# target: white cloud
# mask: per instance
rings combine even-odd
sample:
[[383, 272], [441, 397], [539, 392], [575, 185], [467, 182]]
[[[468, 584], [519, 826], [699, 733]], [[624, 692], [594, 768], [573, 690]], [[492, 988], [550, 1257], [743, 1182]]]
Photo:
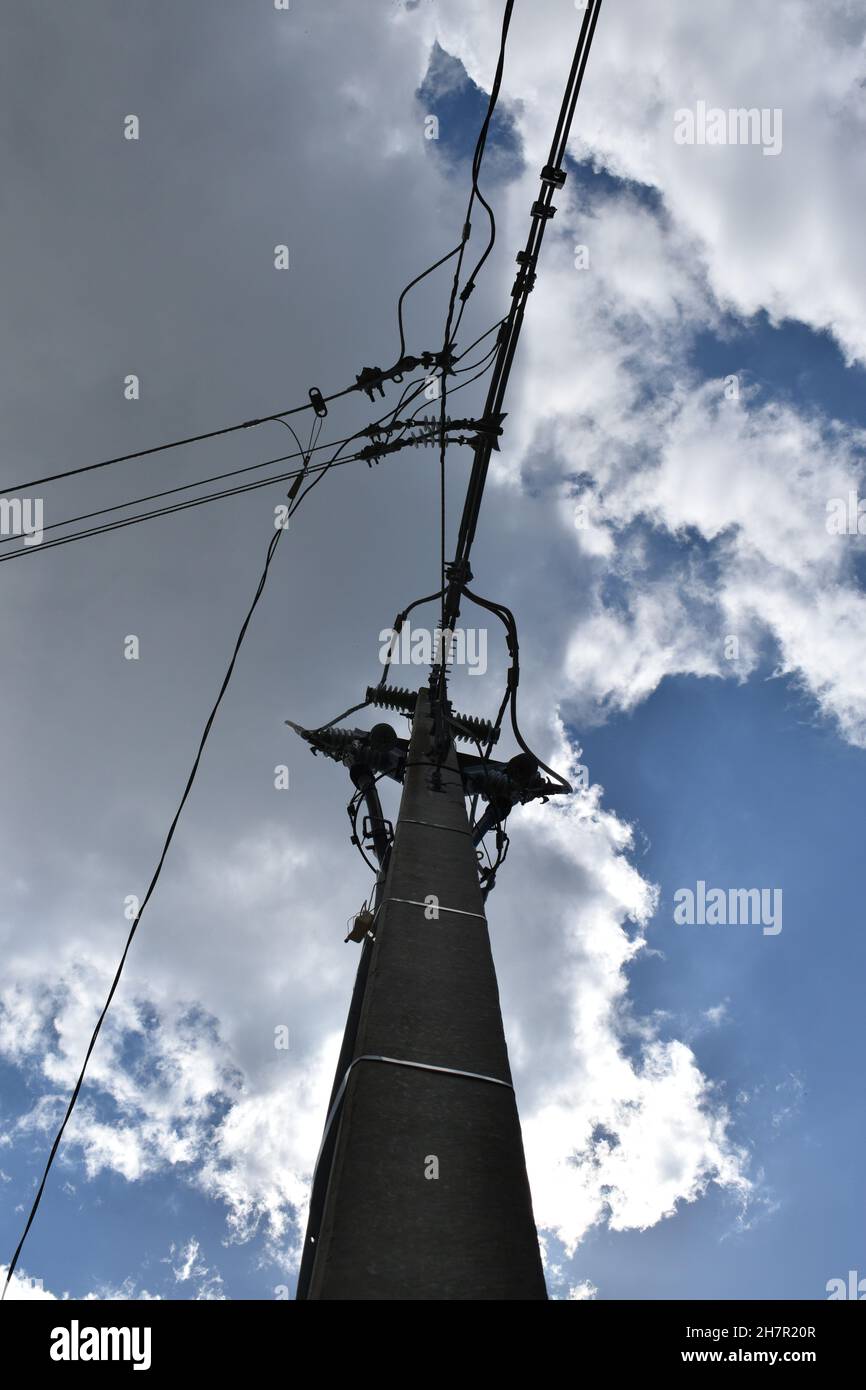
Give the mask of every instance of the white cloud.
[[[861, 439], [806, 412], [744, 391], [738, 405], [693, 376], [690, 332], [760, 307], [832, 330], [849, 353], [863, 354], [862, 150], [852, 103], [860, 37], [842, 6], [758, 3], [697, 13], [689, 0], [662, 10], [635, 2], [605, 7], [580, 109], [576, 147], [661, 190], [659, 214], [627, 192], [578, 207], [568, 185], [550, 229], [517, 363], [507, 437], [488, 488], [489, 528], [506, 538], [493, 581], [519, 584], [524, 623], [544, 660], [523, 660], [523, 723], [544, 733], [551, 700], [581, 719], [636, 706], [669, 674], [745, 678], [769, 641], [780, 671], [799, 681], [849, 740], [866, 743], [865, 608], [852, 576], [852, 546], [825, 533], [824, 500], [857, 484]], [[208, 797], [196, 791], [102, 1035], [60, 1162], [82, 1162], [87, 1179], [114, 1170], [131, 1182], [170, 1169], [225, 1204], [231, 1240], [261, 1232], [288, 1272], [296, 1252], [354, 960], [338, 929], [367, 887], [333, 821], [338, 773], [319, 767], [318, 801], [302, 801], [303, 820], [240, 812], [244, 834], [207, 821]], [[632, 863], [632, 830], [602, 805], [598, 788], [563, 808], [532, 808], [516, 816], [506, 891], [494, 898], [495, 944], [538, 1221], [570, 1250], [601, 1221], [618, 1230], [647, 1228], [716, 1184], [746, 1201], [752, 1189], [726, 1106], [688, 1048], [630, 1009], [628, 967], [642, 953], [656, 895]], [[124, 823], [126, 854], [115, 883], [91, 848], [70, 814], [46, 828], [40, 863], [22, 868], [9, 858], [5, 972], [18, 982], [0, 1000], [0, 1053], [49, 1089], [7, 1136], [48, 1135], [73, 1081], [118, 955], [119, 922], [112, 913], [165, 821], [164, 799], [128, 747], [138, 730], [109, 707], [130, 772], [119, 793], [109, 752], [93, 798], [113, 809], [138, 775], [141, 821]], [[329, 17], [342, 31], [325, 46], [340, 69], [308, 119], [309, 169], [342, 187], [354, 230], [376, 225], [362, 252], [394, 288], [459, 202], [409, 121], [412, 87], [423, 75], [434, 26], [479, 83], [489, 83], [495, 7], [442, 1], [395, 15], [386, 31]], [[291, 697], [320, 710], [355, 677], [356, 622], [368, 620], [373, 600], [356, 580], [357, 547], [327, 591], [304, 591], [312, 684], [290, 650]], [[505, 79], [533, 170], [545, 160], [555, 92], [549, 53], [562, 54], [569, 6], [519, 6]], [[684, 151], [671, 140], [672, 110], [702, 95], [725, 104], [784, 105], [786, 148], [777, 161], [752, 150]], [[256, 716], [222, 710], [214, 757], [234, 741], [269, 774], [274, 746], [247, 733], [263, 711], [245, 691]], [[173, 690], [184, 740], [213, 681], [210, 648]], [[499, 245], [522, 242], [536, 174], [529, 174], [501, 196]], [[362, 312], [333, 292], [347, 333], [369, 339], [368, 302], [348, 275]], [[193, 1238], [175, 1253], [180, 1285], [191, 1283], [201, 1255]], [[210, 791], [226, 817], [234, 785], [219, 762]], [[300, 286], [298, 319], [314, 321], [321, 286]], [[513, 565], [509, 540], [548, 558], [548, 566]], [[393, 562], [416, 565], [417, 535], [406, 528]], [[294, 1040], [288, 1054], [274, 1052], [273, 1028], [285, 1024]], [[656, 541], [698, 537], [702, 545], [656, 553]], [[726, 662], [721, 643], [730, 632], [740, 637], [739, 661]], [[574, 244], [590, 245], [591, 269], [573, 267]], [[576, 498], [588, 501], [589, 528], [573, 527]], [[279, 651], [283, 626], [272, 626], [261, 641]], [[276, 723], [282, 690], [263, 714]], [[778, 54], [771, 82], [759, 64]], [[374, 595], [392, 605], [391, 580]]]
[[[860, 194], [866, 170], [862, 92], [866, 63], [865, 16], [843, 0], [816, 6], [804, 0], [747, 0], [698, 10], [686, 0], [659, 9], [634, 0], [602, 9], [574, 128], [573, 150], [596, 157], [619, 175], [658, 187], [678, 228], [692, 238], [717, 299], [747, 317], [764, 307], [776, 318], [791, 317], [834, 334], [848, 355], [866, 360], [866, 253], [861, 232]], [[542, 161], [562, 83], [552, 79], [551, 54], [557, 54], [564, 81], [571, 32], [576, 36], [580, 15], [568, 15], [563, 6], [533, 6], [526, 14], [515, 13], [503, 91], [522, 100], [522, 125], [534, 162]], [[782, 108], [783, 146], [780, 156], [768, 159], [755, 146], [685, 146], [674, 143], [674, 112], [702, 100], [719, 108]], [[425, 17], [448, 50], [460, 54], [474, 80], [488, 84], [499, 24], [496, 9], [442, 0]]]
[[[742, 1156], [729, 1139], [726, 1114], [684, 1044], [660, 1041], [652, 1022], [629, 1017], [627, 966], [645, 947], [642, 931], [655, 907], [655, 892], [630, 863], [631, 830], [601, 806], [598, 786], [556, 809], [528, 807], [520, 815], [509, 891], [495, 903], [497, 948], [537, 1219], [571, 1250], [594, 1224], [606, 1219], [616, 1229], [653, 1224], [714, 1182], [746, 1192]], [[239, 1061], [244, 1047], [228, 1045], [238, 1004], [219, 1027], [212, 1011], [223, 981], [198, 962], [200, 1005], [195, 1009], [169, 992], [166, 971], [129, 983], [119, 1008], [109, 1016], [85, 1094], [68, 1131], [62, 1161], [81, 1156], [88, 1179], [113, 1170], [132, 1182], [169, 1167], [226, 1206], [229, 1239], [246, 1242], [258, 1232], [287, 1277], [297, 1263], [309, 1185], [339, 1043], [336, 1029], [303, 1058], [275, 1050], [270, 1025], [259, 1052]], [[75, 953], [59, 983], [55, 976], [52, 1033], [30, 1041], [47, 1081], [69, 1083], [104, 986], [108, 967]], [[199, 1297], [222, 1297], [222, 1280], [203, 1262], [196, 1238], [172, 1248], [170, 1263], [178, 1284], [192, 1283]], [[59, 1095], [40, 1098], [16, 1129], [48, 1136], [57, 1120]], [[266, 917], [281, 893], [281, 869], [256, 863], [258, 908]], [[243, 844], [226, 862], [227, 893], [246, 891]], [[263, 940], [247, 988], [255, 990], [267, 976], [268, 943]], [[525, 912], [540, 922], [529, 961], [523, 960]], [[310, 988], [315, 964], [296, 978], [298, 997]], [[136, 1041], [142, 1046], [142, 1063], [121, 1060]], [[33, 970], [34, 1012], [39, 1013], [39, 972]], [[559, 731], [558, 761], [570, 756]], [[100, 1118], [108, 1097], [118, 1114]]]
[[196, 1301], [220, 1301], [225, 1299], [222, 1276], [216, 1271], [211, 1269], [201, 1255], [201, 1249], [198, 1239], [191, 1237], [180, 1250], [172, 1243], [169, 1254], [163, 1262], [171, 1265], [176, 1284], [194, 1283], [195, 1288], [194, 1297]]
[[[760, 309], [834, 332], [845, 350], [866, 360], [866, 267], [858, 204], [866, 142], [839, 134], [862, 123], [863, 23], [841, 5], [778, 4], [708, 10], [697, 25], [690, 4], [668, 6], [663, 15], [636, 2], [604, 10], [578, 112], [574, 148], [657, 190], [663, 202], [655, 211], [628, 189], [579, 206], [567, 184], [543, 249], [543, 266], [527, 318], [506, 444], [493, 472], [501, 506], [526, 505], [526, 488], [559, 502], [559, 520], [588, 564], [578, 620], [573, 623], [563, 670], [576, 720], [636, 706], [668, 675], [748, 677], [768, 646], [780, 672], [798, 683], [849, 742], [866, 747], [866, 676], [862, 658], [866, 605], [853, 569], [862, 539], [827, 535], [826, 501], [857, 489], [863, 474], [865, 435], [800, 406], [765, 399], [742, 376], [739, 401], [725, 399], [723, 381], [701, 382], [690, 359], [695, 331], [720, 326], [726, 310], [748, 316]], [[519, 237], [557, 100], [547, 55], [561, 50], [564, 16], [559, 7], [514, 19], [504, 96], [520, 97], [517, 122], [530, 152], [529, 170], [499, 211], [502, 238]], [[671, 112], [699, 96], [723, 105], [783, 106], [787, 132], [782, 156], [767, 160], [755, 149], [675, 146]], [[481, 82], [495, 50], [496, 14], [446, 1], [427, 13], [427, 24]], [[575, 270], [572, 251], [578, 242], [591, 248], [591, 269]], [[737, 661], [727, 660], [722, 646], [728, 634], [740, 641]], [[588, 508], [585, 530], [573, 527], [576, 501]], [[618, 605], [603, 597], [611, 577], [622, 587]], [[680, 543], [658, 562], [658, 538]]]
[[590, 1280], [585, 1280], [578, 1284], [571, 1287], [568, 1292], [567, 1297], [569, 1301], [584, 1301], [597, 1299], [598, 1289]]
[[724, 1000], [719, 1003], [710, 1007], [704, 1011], [702, 1017], [710, 1027], [715, 1028], [720, 1027], [724, 1022], [728, 1021], [730, 1016], [729, 1007], [729, 1000]]
[[[5, 1296], [6, 1301], [67, 1301], [70, 1295], [66, 1292], [59, 1296], [44, 1287], [43, 1279], [23, 1273], [19, 1267], [13, 1275]], [[137, 1291], [136, 1281], [131, 1276], [118, 1286], [103, 1284], [83, 1295], [83, 1301], [127, 1301], [134, 1300], [149, 1301], [158, 1300], [160, 1296], [143, 1288]], [[0, 1287], [4, 1286], [8, 1266], [0, 1264]]]
[[[601, 808], [598, 786], [556, 808], [527, 807], [520, 816], [507, 902], [494, 908], [497, 949], [510, 1037], [517, 1033], [517, 1048], [512, 1046], [536, 1220], [572, 1253], [589, 1229], [604, 1221], [614, 1230], [644, 1229], [673, 1214], [679, 1203], [694, 1201], [714, 1182], [746, 1202], [751, 1191], [746, 1154], [733, 1140], [728, 1109], [700, 1071], [692, 1051], [682, 1042], [660, 1038], [655, 1021], [633, 1017], [628, 1001], [628, 964], [645, 949], [644, 929], [655, 909], [655, 893], [627, 861], [632, 839], [627, 827]], [[517, 961], [527, 920], [532, 922], [532, 966], [523, 965], [517, 1002]]]
[[[6, 1301], [55, 1301], [57, 1296], [45, 1288], [41, 1278], [30, 1276], [17, 1269], [13, 1275], [5, 1295]], [[7, 1276], [8, 1265], [0, 1265], [0, 1287], [4, 1287]]]

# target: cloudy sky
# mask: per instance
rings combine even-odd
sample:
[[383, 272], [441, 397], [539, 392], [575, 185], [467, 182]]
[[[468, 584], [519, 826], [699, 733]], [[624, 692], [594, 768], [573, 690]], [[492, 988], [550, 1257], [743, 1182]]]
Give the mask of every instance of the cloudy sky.
[[[866, 771], [866, 609], [863, 536], [828, 529], [828, 502], [864, 491], [866, 6], [859, 0], [732, 0], [721, 6], [605, 0], [569, 150], [569, 177], [545, 242], [473, 559], [477, 589], [512, 606], [521, 628], [521, 719], [543, 757], [587, 769], [588, 786], [568, 802], [515, 813], [509, 862], [488, 905], [549, 1290], [556, 1298], [824, 1298], [826, 1282], [862, 1266], [862, 790]], [[34, 0], [6, 12], [2, 30], [4, 291], [0, 498], [6, 485], [285, 409], [396, 359], [398, 290], [457, 240], [472, 148], [495, 65], [501, 6], [493, 0], [290, 0], [193, 0], [132, 6], [83, 0], [73, 10]], [[267, 1299], [293, 1292], [304, 1207], [357, 956], [343, 925], [370, 890], [370, 875], [348, 842], [346, 770], [311, 757], [282, 721], [319, 724], [357, 700], [378, 673], [379, 633], [412, 598], [437, 587], [438, 467], [430, 450], [337, 470], [322, 482], [284, 537], [156, 895], [148, 908], [18, 1271], [17, 1296]], [[259, 573], [285, 483], [50, 552], [37, 546], [1, 569], [4, 743], [0, 1016], [0, 1259], [8, 1262], [128, 929], [124, 904], [145, 890]], [[497, 212], [497, 242], [461, 325], [460, 350], [504, 314], [581, 15], [572, 0], [517, 0], [484, 184]], [[276, 424], [44, 486], [44, 524], [289, 452], [291, 436]], [[696, 887], [775, 890], [782, 928], [675, 922], [676, 894]], [[683, 112], [763, 111], [770, 141], [682, 143]], [[406, 306], [409, 352], [440, 348], [450, 277], [440, 272]], [[494, 714], [506, 661], [493, 627], [486, 675], [457, 674], [455, 704]], [[331, 409], [322, 438], [340, 439], [378, 414], [357, 394]], [[453, 534], [469, 452], [449, 455], [449, 522]], [[483, 381], [458, 397], [460, 416], [479, 409]], [[425, 671], [406, 665], [393, 678], [418, 685]]]

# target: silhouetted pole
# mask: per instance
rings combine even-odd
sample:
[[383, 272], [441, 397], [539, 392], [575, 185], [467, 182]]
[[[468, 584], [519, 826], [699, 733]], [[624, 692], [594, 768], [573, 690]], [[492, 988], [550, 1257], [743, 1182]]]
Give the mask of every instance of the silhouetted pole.
[[298, 1291], [298, 1298], [394, 1300], [499, 1300], [546, 1299], [514, 1091], [512, 1087], [495, 973], [460, 774], [453, 745], [439, 770], [434, 762], [429, 697], [425, 687], [418, 698], [394, 843], [378, 901], [374, 940], [365, 942], [318, 1169]]

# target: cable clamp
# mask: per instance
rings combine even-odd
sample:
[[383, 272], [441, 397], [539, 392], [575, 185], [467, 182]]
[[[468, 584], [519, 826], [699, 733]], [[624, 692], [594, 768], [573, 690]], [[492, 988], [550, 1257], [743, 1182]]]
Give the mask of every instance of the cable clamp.
[[518, 298], [524, 291], [527, 294], [531, 293], [534, 288], [536, 281], [536, 271], [522, 271], [518, 273], [511, 291], [512, 298]]
[[540, 177], [543, 182], [556, 188], [560, 188], [564, 185], [567, 176], [566, 171], [549, 164], [542, 168]]

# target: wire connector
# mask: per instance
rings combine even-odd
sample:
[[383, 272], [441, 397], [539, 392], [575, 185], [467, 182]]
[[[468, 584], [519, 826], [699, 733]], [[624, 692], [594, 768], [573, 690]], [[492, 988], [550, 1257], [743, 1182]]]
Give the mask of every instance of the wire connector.
[[376, 391], [384, 398], [384, 383], [388, 381], [402, 382], [405, 373], [413, 371], [422, 366], [428, 369], [438, 367], [445, 374], [452, 374], [453, 352], [448, 348], [438, 352], [424, 351], [420, 357], [405, 354], [392, 368], [384, 370], [376, 366], [363, 368], [356, 377], [354, 389], [362, 391], [374, 402]]
[[565, 183], [567, 175], [566, 171], [549, 164], [543, 167], [540, 175], [542, 182], [550, 185], [555, 188], [561, 188]]

